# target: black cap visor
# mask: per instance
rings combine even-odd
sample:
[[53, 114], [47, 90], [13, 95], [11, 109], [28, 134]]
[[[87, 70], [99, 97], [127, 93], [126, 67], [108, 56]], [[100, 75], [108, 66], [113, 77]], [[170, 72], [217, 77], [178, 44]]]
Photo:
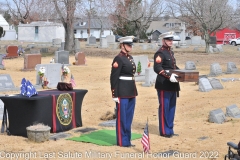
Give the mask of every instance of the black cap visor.
[[133, 46], [133, 43], [131, 42], [123, 42], [123, 44], [125, 44], [129, 46]]
[[167, 37], [163, 39], [170, 40], [174, 40], [174, 38], [172, 37]]

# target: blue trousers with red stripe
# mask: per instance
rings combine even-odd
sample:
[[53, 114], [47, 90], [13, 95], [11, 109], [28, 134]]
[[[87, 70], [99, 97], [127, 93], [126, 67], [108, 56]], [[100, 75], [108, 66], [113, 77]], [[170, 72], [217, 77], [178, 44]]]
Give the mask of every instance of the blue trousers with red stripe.
[[174, 133], [173, 129], [174, 125], [174, 119], [176, 106], [177, 92], [175, 91], [169, 91], [157, 90], [158, 97], [159, 103], [158, 113], [159, 121], [159, 131], [161, 136], [164, 135], [173, 135]]
[[135, 106], [136, 100], [135, 96], [134, 98], [119, 98], [119, 103], [115, 103], [117, 104], [117, 113], [116, 118], [117, 116], [116, 125], [117, 145], [126, 147], [131, 145], [131, 126], [133, 118]]

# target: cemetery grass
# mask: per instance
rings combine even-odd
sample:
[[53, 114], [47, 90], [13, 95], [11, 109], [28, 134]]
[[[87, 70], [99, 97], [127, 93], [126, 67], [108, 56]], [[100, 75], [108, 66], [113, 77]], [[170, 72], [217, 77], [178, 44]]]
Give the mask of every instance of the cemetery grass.
[[[143, 159], [153, 159], [158, 153], [165, 152], [170, 150], [177, 151], [184, 157], [177, 159], [223, 159], [228, 149], [227, 142], [231, 141], [235, 143], [239, 143], [240, 125], [240, 120], [228, 117], [226, 122], [222, 124], [217, 124], [208, 122], [209, 114], [210, 110], [221, 108], [225, 114], [226, 107], [235, 104], [240, 107], [239, 94], [240, 96], [240, 81], [232, 81], [228, 82], [222, 82], [224, 89], [220, 90], [213, 90], [209, 92], [199, 92], [197, 83], [192, 82], [184, 83], [180, 83], [181, 87], [180, 96], [177, 100], [177, 105], [174, 126], [175, 133], [179, 134], [179, 137], [167, 138], [159, 137], [158, 124], [158, 103], [156, 90], [152, 87], [142, 87], [142, 82], [136, 82], [138, 93], [132, 128], [133, 132], [142, 134], [146, 123], [148, 119], [151, 148], [150, 152], [155, 155], [147, 154], [144, 155]], [[75, 131], [79, 129], [88, 128], [104, 129], [97, 125], [103, 121], [99, 119], [108, 112], [114, 112], [114, 103], [111, 98], [111, 93], [109, 79], [111, 68], [112, 59], [120, 50], [92, 48], [85, 48], [81, 43], [81, 49], [86, 55], [86, 66], [81, 66], [71, 65], [69, 67], [75, 78], [77, 85], [76, 89], [87, 89], [88, 91], [83, 101], [82, 108], [82, 118], [83, 126], [66, 132], [73, 136], [80, 136], [82, 133]], [[94, 144], [70, 141], [65, 139], [52, 140], [42, 143], [36, 143], [30, 142], [27, 138], [13, 135], [9, 136], [4, 133], [0, 133], [0, 151], [7, 153], [37, 153], [37, 158], [31, 159], [68, 159], [59, 157], [59, 154], [63, 153], [69, 156], [69, 153], [82, 153], [82, 159], [88, 159], [84, 153], [92, 151], [104, 153], [112, 153], [114, 158], [111, 159], [120, 159], [124, 158], [131, 159], [142, 159], [138, 154], [142, 153], [142, 149], [141, 138], [131, 142], [137, 146], [133, 148], [127, 148], [115, 146], [98, 146]], [[199, 51], [193, 52], [193, 47], [183, 49], [174, 47], [175, 57], [180, 68], [185, 68], [185, 61], [194, 61], [198, 70], [201, 75], [207, 75], [210, 71], [210, 65], [213, 63], [219, 63], [225, 73], [227, 62], [234, 62], [239, 69], [240, 67], [240, 51], [237, 51], [237, 47], [225, 45], [222, 53], [206, 54], [203, 47], [199, 47]], [[19, 86], [22, 78], [24, 77], [34, 83], [36, 82], [36, 71], [21, 72], [24, 62], [23, 56], [18, 58], [5, 60], [6, 70], [1, 70], [0, 74], [9, 74], [14, 82], [15, 86]], [[137, 45], [132, 52], [132, 55], [136, 55], [147, 54], [150, 60], [154, 57], [155, 50], [142, 51]], [[240, 73], [235, 74], [223, 74], [214, 78], [220, 79], [223, 78], [240, 78]], [[42, 58], [42, 64], [49, 63], [55, 52], [46, 54]], [[69, 60], [71, 64], [75, 61], [74, 55], [70, 55]], [[20, 93], [18, 92], [0, 92], [1, 95]], [[135, 153], [134, 158], [126, 157], [128, 153]], [[188, 157], [191, 153], [196, 154], [196, 158]], [[179, 154], [165, 159], [176, 159]], [[3, 45], [1, 41], [1, 53], [4, 53]], [[71, 160], [76, 158], [67, 158]], [[95, 157], [91, 159], [99, 159]], [[111, 127], [109, 129], [116, 129]]]

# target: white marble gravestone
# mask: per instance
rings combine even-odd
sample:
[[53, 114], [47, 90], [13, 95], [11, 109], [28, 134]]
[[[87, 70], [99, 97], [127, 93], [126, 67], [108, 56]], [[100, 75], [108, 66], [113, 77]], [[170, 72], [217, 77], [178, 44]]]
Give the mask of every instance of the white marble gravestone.
[[146, 68], [145, 71], [145, 82], [141, 85], [145, 87], [150, 87], [151, 86], [155, 83], [157, 75], [154, 71], [153, 68], [154, 67], [148, 67], [150, 68]]
[[232, 105], [231, 105], [227, 107], [226, 108], [226, 116], [232, 117], [235, 118], [240, 118], [240, 109], [236, 106], [238, 105], [234, 104]]
[[220, 124], [225, 122], [226, 120], [225, 114], [223, 113], [222, 109], [218, 108], [220, 109], [217, 109], [210, 111], [209, 116], [209, 122], [217, 123]]
[[219, 79], [213, 78], [214, 79], [209, 79], [209, 81], [213, 89], [223, 89], [223, 87]]
[[227, 65], [227, 72], [225, 73], [237, 73], [238, 72], [238, 68], [236, 66], [234, 62], [228, 62]]
[[35, 68], [36, 72], [36, 85], [40, 85], [40, 78], [38, 72], [40, 67], [45, 67], [45, 72], [44, 77], [46, 77], [49, 82], [48, 87], [51, 88], [56, 88], [59, 81], [60, 83], [61, 81], [62, 65], [63, 64], [57, 63], [51, 63], [49, 64], [37, 64]]
[[220, 65], [218, 64], [220, 63], [213, 63], [212, 65], [211, 63], [210, 70], [210, 75], [213, 76], [217, 76], [222, 74], [222, 70]]
[[213, 89], [208, 79], [209, 78], [203, 78], [205, 77], [199, 79], [199, 91], [203, 92], [207, 92], [212, 90]]
[[106, 38], [101, 38], [100, 45], [101, 48], [107, 48], [108, 47], [108, 43]]
[[196, 70], [196, 66], [194, 62], [192, 61], [187, 61], [185, 64], [185, 69], [188, 70]]
[[9, 74], [0, 74], [0, 91], [13, 90], [17, 89], [16, 88]]

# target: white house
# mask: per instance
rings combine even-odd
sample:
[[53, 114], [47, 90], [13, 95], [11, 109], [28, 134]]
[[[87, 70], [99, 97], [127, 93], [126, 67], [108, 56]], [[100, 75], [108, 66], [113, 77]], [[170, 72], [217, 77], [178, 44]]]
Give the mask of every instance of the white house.
[[18, 40], [22, 41], [41, 42], [52, 42], [52, 40], [57, 38], [62, 39], [63, 43], [65, 40], [65, 30], [62, 24], [61, 23], [57, 23], [45, 21], [38, 21], [36, 22], [32, 22], [29, 24], [19, 24], [18, 29]]
[[180, 19], [173, 18], [169, 18], [167, 19], [163, 18], [160, 20], [156, 21], [152, 21], [148, 29], [147, 28], [147, 33], [151, 33], [152, 31], [151, 38], [152, 40], [157, 41], [160, 34], [170, 31], [174, 31], [176, 36], [180, 37], [180, 41], [183, 42], [185, 41], [185, 32], [186, 28], [185, 23], [179, 20]]
[[[88, 38], [88, 32], [87, 32], [90, 27], [90, 36], [93, 36], [97, 38], [98, 40], [101, 37], [106, 37], [108, 35], [113, 35], [113, 33], [111, 29], [111, 23], [108, 18], [103, 18], [101, 19], [91, 19], [89, 24], [89, 20], [80, 20], [74, 24], [74, 32], [75, 38], [81, 38], [85, 39]], [[100, 35], [102, 29], [102, 35]]]

